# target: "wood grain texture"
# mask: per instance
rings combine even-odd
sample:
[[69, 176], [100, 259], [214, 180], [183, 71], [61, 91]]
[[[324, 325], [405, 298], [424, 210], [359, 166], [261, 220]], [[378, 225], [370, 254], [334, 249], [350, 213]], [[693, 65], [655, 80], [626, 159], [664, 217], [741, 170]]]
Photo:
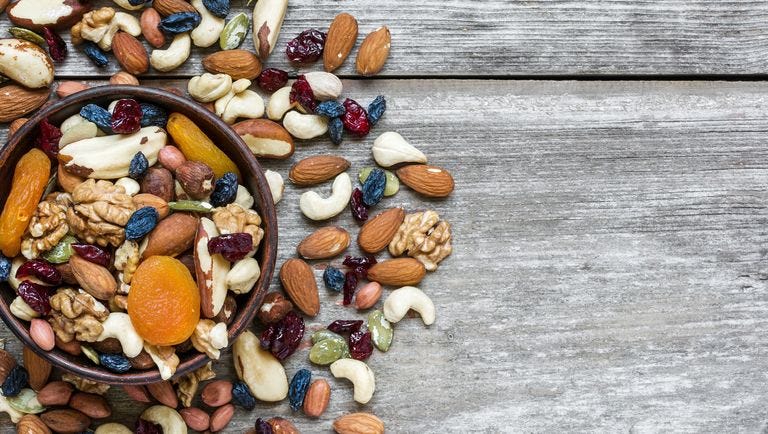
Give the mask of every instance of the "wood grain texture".
[[[287, 42], [306, 28], [319, 28], [325, 32], [336, 13], [349, 12], [357, 18], [361, 27], [357, 45], [345, 65], [336, 72], [346, 76], [354, 74], [354, 61], [360, 43], [366, 34], [381, 25], [388, 25], [392, 34], [392, 52], [381, 76], [471, 76], [482, 75], [505, 76], [591, 74], [605, 75], [640, 74], [763, 74], [768, 66], [768, 51], [764, 47], [768, 32], [764, 23], [768, 15], [768, 4], [759, 1], [617, 0], [581, 1], [561, 0], [539, 1], [488, 0], [469, 2], [462, 0], [394, 0], [383, 3], [373, 0], [291, 0], [285, 22], [276, 48], [267, 65], [299, 73], [285, 58], [284, 51]], [[103, 69], [96, 68], [82, 54], [57, 67], [59, 77], [110, 75], [120, 69], [116, 62]], [[173, 77], [201, 74], [201, 58], [215, 49], [195, 49], [191, 58], [180, 68], [164, 75]], [[230, 17], [241, 11], [253, 14], [243, 0], [232, 1]], [[5, 35], [10, 23], [4, 19], [0, 23], [0, 33]], [[251, 34], [242, 46], [253, 51]], [[96, 0], [93, 4], [116, 6], [109, 0]], [[151, 70], [151, 75], [163, 75]]]
[[[389, 110], [369, 138], [333, 146], [325, 139], [299, 143], [291, 161], [263, 161], [265, 167], [286, 174], [293, 161], [320, 153], [338, 153], [352, 161], [351, 174], [372, 163], [370, 147], [377, 134], [395, 129], [427, 154], [431, 163], [450, 169], [456, 178], [456, 192], [447, 200], [424, 200], [405, 188], [378, 208], [401, 205], [410, 210], [433, 208], [453, 224], [454, 253], [420, 285], [437, 305], [437, 323], [427, 328], [415, 317], [397, 324], [393, 347], [387, 354], [375, 353], [370, 361], [378, 384], [373, 400], [365, 407], [353, 403], [349, 383], [333, 379], [326, 368], [311, 367], [314, 376], [328, 379], [333, 389], [329, 410], [316, 421], [291, 412], [287, 403], [260, 405], [252, 412], [239, 411], [226, 433], [243, 433], [259, 417], [281, 415], [294, 421], [303, 432], [329, 432], [332, 419], [348, 411], [373, 411], [385, 421], [388, 432], [754, 432], [766, 430], [767, 363], [763, 350], [768, 344], [766, 193], [768, 86], [762, 83], [688, 82], [575, 82], [463, 80], [457, 81], [386, 80], [345, 82], [345, 94], [365, 103], [380, 93], [388, 96]], [[281, 230], [278, 265], [294, 255], [298, 242], [320, 225], [303, 219], [297, 205], [302, 190], [289, 184], [277, 211]], [[357, 312], [337, 306], [340, 296], [321, 289], [322, 313], [307, 323], [312, 330], [339, 318], [358, 318]], [[131, 424], [142, 409], [113, 389], [114, 419]], [[309, 365], [305, 348], [286, 361], [288, 375]], [[327, 223], [346, 227], [356, 238], [357, 226], [347, 212]], [[229, 352], [217, 367], [222, 377], [233, 374]], [[19, 343], [2, 330], [14, 354], [20, 354]], [[318, 282], [325, 261], [314, 261]], [[2, 417], [3, 432], [13, 430], [6, 417]], [[327, 193], [328, 183], [317, 189]]]

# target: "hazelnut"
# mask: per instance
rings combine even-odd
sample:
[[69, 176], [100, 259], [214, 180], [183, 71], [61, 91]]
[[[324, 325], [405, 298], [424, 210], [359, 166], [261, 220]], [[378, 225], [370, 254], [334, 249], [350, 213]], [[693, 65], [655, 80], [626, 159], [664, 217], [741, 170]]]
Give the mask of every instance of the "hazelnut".
[[147, 170], [146, 176], [142, 180], [140, 186], [140, 192], [152, 194], [161, 198], [166, 202], [169, 202], [173, 200], [174, 192], [174, 184], [173, 177], [170, 171], [164, 168], [152, 167]]
[[293, 308], [292, 303], [281, 295], [280, 293], [274, 292], [266, 295], [257, 314], [260, 320], [265, 324], [270, 324], [282, 320]]
[[201, 162], [193, 161], [186, 161], [175, 170], [176, 176], [183, 189], [192, 199], [199, 200], [203, 199], [210, 195], [214, 187], [214, 172], [209, 166]]

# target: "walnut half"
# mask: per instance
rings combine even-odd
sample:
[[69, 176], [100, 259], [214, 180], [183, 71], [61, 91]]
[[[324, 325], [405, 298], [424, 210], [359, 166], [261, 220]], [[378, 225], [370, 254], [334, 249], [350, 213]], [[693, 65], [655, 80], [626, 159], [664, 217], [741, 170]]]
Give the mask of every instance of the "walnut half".
[[423, 212], [413, 213], [407, 215], [389, 246], [389, 252], [394, 256], [400, 256], [406, 254], [422, 262], [427, 270], [432, 271], [436, 270], [439, 263], [452, 252], [450, 224], [446, 221], [441, 220], [437, 212], [431, 210]]

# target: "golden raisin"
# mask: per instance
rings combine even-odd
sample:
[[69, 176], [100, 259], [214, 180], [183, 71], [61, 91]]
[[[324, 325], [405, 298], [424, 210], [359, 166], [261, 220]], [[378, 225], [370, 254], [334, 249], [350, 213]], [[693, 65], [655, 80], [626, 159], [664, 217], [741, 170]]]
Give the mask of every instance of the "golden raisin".
[[220, 149], [209, 138], [192, 120], [180, 113], [172, 113], [170, 116], [166, 126], [169, 133], [178, 147], [187, 159], [204, 163], [210, 167], [214, 172], [217, 178], [221, 177], [228, 172], [234, 172], [241, 180], [241, 176], [238, 168], [232, 160]]

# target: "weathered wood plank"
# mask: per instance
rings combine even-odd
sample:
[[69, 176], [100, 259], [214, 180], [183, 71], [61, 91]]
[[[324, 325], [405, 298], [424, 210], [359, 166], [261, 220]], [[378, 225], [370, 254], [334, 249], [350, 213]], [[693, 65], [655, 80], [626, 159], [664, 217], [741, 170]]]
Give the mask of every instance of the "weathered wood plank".
[[[455, 253], [421, 284], [437, 305], [438, 323], [427, 328], [414, 318], [397, 325], [394, 345], [388, 354], [375, 353], [370, 363], [377, 376], [377, 392], [369, 406], [354, 405], [348, 383], [329, 379], [334, 390], [329, 411], [317, 421], [290, 412], [287, 403], [260, 406], [252, 413], [240, 411], [227, 432], [243, 432], [256, 418], [280, 414], [295, 421], [303, 432], [327, 432], [334, 417], [360, 408], [381, 415], [391, 432], [619, 432], [706, 432], [763, 431], [768, 417], [764, 349], [768, 343], [766, 288], [766, 132], [768, 128], [768, 87], [764, 83], [460, 81], [383, 80], [376, 82], [346, 81], [346, 94], [365, 102], [380, 92], [388, 96], [390, 109], [374, 133], [398, 130], [436, 163], [453, 171], [458, 188], [448, 200], [426, 202], [405, 189], [381, 205], [436, 209], [453, 224]], [[296, 244], [314, 227], [299, 216], [298, 197], [304, 190], [289, 186], [278, 208], [281, 228], [279, 262], [293, 255]], [[293, 160], [319, 153], [339, 153], [352, 160], [351, 174], [372, 163], [369, 150], [374, 136], [335, 147], [324, 140], [301, 143]], [[322, 312], [309, 327], [359, 315], [336, 305], [339, 296], [322, 291]], [[140, 412], [137, 405], [120, 403], [114, 419], [129, 422]], [[290, 358], [286, 365], [289, 375], [307, 365], [305, 349]], [[285, 175], [292, 162], [264, 161], [264, 166]], [[358, 232], [348, 212], [331, 222]], [[311, 367], [315, 376], [330, 378], [327, 369]], [[218, 371], [231, 372], [229, 355]], [[18, 354], [19, 344], [11, 338], [9, 345]], [[117, 403], [125, 397], [115, 390], [112, 395]]]
[[[416, 2], [405, 0], [396, 0], [383, 3], [375, 1], [292, 0], [276, 51], [269, 60], [269, 65], [297, 72], [286, 60], [283, 52], [286, 42], [303, 30], [314, 27], [326, 30], [335, 15], [344, 11], [354, 14], [360, 22], [359, 45], [366, 33], [386, 23], [393, 35], [391, 56], [382, 76], [466, 76], [489, 75], [499, 76], [593, 74], [601, 75], [634, 74], [762, 74], [768, 65], [768, 53], [763, 44], [768, 34], [764, 23], [768, 14], [768, 5], [758, 1], [691, 2], [683, 0], [657, 1], [634, 1], [626, 0], [525, 2], [505, 0], [486, 0], [481, 2], [431, 0]], [[119, 69], [115, 63], [101, 71], [93, 66], [80, 52], [58, 68], [61, 77], [110, 75]], [[169, 74], [173, 76], [197, 75], [202, 71], [200, 59], [212, 50], [195, 49], [193, 55], [183, 67]], [[338, 73], [346, 75], [354, 74], [354, 58], [358, 48]], [[242, 1], [235, 1], [232, 13], [253, 10]], [[4, 18], [0, 23], [0, 34], [4, 34], [9, 22]], [[243, 47], [253, 50], [250, 35]], [[113, 5], [109, 0], [99, 0], [94, 4]]]

